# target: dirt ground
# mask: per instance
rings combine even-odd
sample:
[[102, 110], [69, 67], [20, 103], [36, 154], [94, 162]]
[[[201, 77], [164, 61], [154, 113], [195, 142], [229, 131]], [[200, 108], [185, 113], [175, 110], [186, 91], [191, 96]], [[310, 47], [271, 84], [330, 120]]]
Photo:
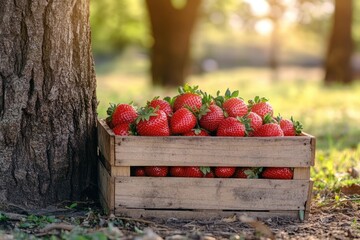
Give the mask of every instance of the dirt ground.
[[[83, 207], [79, 205], [77, 209], [61, 208], [56, 207], [35, 212], [22, 212], [18, 210], [10, 212], [2, 212], [3, 216], [7, 216], [6, 220], [0, 221], [0, 239], [39, 239], [54, 236], [50, 239], [127, 239], [148, 240], [163, 239], [174, 240], [197, 239], [201, 240], [224, 239], [230, 239], [234, 240], [241, 239], [360, 239], [360, 205], [358, 197], [344, 201], [332, 202], [325, 205], [313, 204], [309, 220], [304, 222], [287, 218], [254, 219], [235, 216], [231, 218], [219, 219], [199, 220], [161, 219], [135, 219], [102, 215], [96, 205]], [[27, 217], [30, 213], [39, 216], [51, 216], [52, 221], [36, 218], [36, 220]]]

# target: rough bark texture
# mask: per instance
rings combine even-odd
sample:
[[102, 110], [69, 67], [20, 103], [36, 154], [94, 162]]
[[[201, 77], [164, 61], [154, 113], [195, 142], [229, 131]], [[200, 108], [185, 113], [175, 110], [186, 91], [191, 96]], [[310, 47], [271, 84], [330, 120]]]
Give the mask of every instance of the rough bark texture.
[[176, 86], [183, 85], [189, 71], [189, 59], [191, 34], [194, 27], [201, 0], [188, 0], [185, 6], [180, 9], [174, 8], [170, 0], [146, 0], [148, 10], [152, 27], [152, 32], [154, 41], [152, 49], [151, 66], [152, 83], [155, 85], [166, 86]]
[[0, 205], [5, 202], [23, 206], [27, 208], [41, 207], [67, 199], [79, 199], [92, 180], [96, 162], [96, 85], [90, 41], [89, 12], [89, 0], [0, 0]]
[[325, 83], [340, 82], [344, 83], [348, 83], [352, 82], [351, 56], [353, 51], [352, 28], [352, 0], [335, 0], [335, 10], [333, 20], [333, 25], [332, 32], [330, 37], [328, 49], [326, 58], [325, 63]]

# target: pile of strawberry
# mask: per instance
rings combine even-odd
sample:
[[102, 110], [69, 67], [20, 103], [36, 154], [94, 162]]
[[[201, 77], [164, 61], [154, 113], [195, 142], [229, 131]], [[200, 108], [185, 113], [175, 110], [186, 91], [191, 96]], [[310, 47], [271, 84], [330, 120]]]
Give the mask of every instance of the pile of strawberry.
[[[107, 112], [108, 116], [106, 122], [116, 135], [165, 136], [175, 135], [179, 136], [201, 136], [244, 137], [272, 137], [295, 136], [301, 134], [302, 125], [292, 119], [285, 119], [280, 116], [273, 118], [273, 108], [266, 98], [256, 97], [246, 103], [242, 98], [238, 97], [239, 91], [232, 92], [228, 89], [223, 96], [218, 91], [216, 96], [212, 96], [198, 89], [198, 86], [185, 85], [179, 88], [179, 94], [173, 98], [167, 97], [163, 99], [156, 97], [147, 103], [145, 107], [137, 108], [130, 104], [111, 104]], [[292, 170], [288, 168], [249, 168], [219, 167], [214, 168], [204, 167], [139, 167], [134, 170], [133, 174], [137, 176], [150, 176], [203, 177], [254, 177], [292, 179]]]

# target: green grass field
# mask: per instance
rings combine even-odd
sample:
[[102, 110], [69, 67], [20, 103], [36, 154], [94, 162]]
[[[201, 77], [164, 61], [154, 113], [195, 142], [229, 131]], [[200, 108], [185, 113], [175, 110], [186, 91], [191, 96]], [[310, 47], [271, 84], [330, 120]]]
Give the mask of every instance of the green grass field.
[[[274, 108], [276, 116], [279, 112], [284, 117], [292, 116], [303, 123], [304, 131], [317, 137], [316, 166], [311, 170], [312, 177], [315, 181], [315, 189], [323, 192], [328, 190], [336, 195], [341, 186], [353, 183], [360, 183], [360, 179], [353, 179], [347, 172], [350, 167], [359, 167], [360, 157], [360, 84], [356, 83], [349, 86], [338, 86], [324, 87], [321, 81], [322, 73], [320, 69], [306, 69], [292, 68], [280, 70], [279, 80], [275, 82], [270, 80], [271, 73], [268, 69], [241, 68], [230, 70], [214, 72], [202, 75], [195, 75], [190, 77], [188, 82], [192, 85], [197, 85], [203, 90], [211, 94], [216, 94], [217, 89], [223, 92], [228, 88], [240, 91], [240, 95], [246, 100], [251, 99], [257, 95], [267, 97]], [[97, 78], [98, 82], [98, 115], [102, 118], [106, 116], [106, 112], [109, 102], [117, 103], [122, 102], [133, 102], [141, 107], [148, 100], [155, 96], [163, 97], [176, 94], [176, 89], [164, 89], [152, 87], [145, 71], [139, 73], [123, 66], [124, 69], [107, 74], [99, 74]]]

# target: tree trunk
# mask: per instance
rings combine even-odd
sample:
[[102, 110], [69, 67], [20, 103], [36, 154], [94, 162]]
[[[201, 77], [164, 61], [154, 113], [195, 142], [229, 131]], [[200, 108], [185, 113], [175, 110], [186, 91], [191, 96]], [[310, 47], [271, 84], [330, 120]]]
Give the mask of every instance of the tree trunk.
[[72, 200], [80, 199], [83, 192], [90, 186], [90, 182], [95, 179], [96, 149], [96, 85], [90, 41], [89, 12], [89, 0], [66, 0], [62, 1], [46, 0], [0, 0], [0, 140], [0, 209], [3, 203], [20, 205], [26, 208], [38, 208], [67, 199]]
[[351, 59], [353, 49], [352, 32], [352, 0], [335, 0], [335, 10], [333, 20], [333, 26], [328, 48], [327, 55], [325, 61], [325, 83], [329, 84], [330, 83], [335, 82], [348, 83], [352, 82], [352, 78]]
[[152, 27], [152, 31], [154, 42], [152, 47], [151, 64], [152, 85], [169, 86], [176, 86], [183, 85], [189, 72], [189, 66], [190, 44], [191, 34], [194, 26], [201, 0], [188, 0], [185, 6], [180, 9], [174, 8], [170, 0], [146, 0], [147, 6]]

